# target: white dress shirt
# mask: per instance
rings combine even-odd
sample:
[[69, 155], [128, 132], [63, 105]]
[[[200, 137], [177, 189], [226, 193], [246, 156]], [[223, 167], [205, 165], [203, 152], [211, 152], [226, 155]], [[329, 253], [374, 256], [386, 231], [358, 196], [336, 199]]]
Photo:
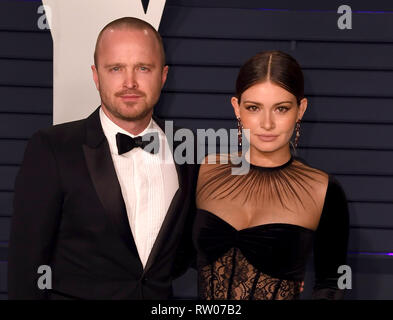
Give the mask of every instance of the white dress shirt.
[[[135, 138], [135, 136], [121, 128], [109, 119], [100, 107], [100, 119], [104, 133], [108, 141], [114, 165], [121, 189], [126, 208], [130, 226], [139, 255], [141, 262], [145, 266], [172, 199], [179, 187], [177, 172], [175, 166], [172, 156], [168, 156], [170, 149], [165, 134], [152, 118], [147, 128], [137, 136], [141, 136], [148, 132], [155, 131], [159, 133], [160, 143], [160, 152], [156, 154], [152, 154], [137, 147], [119, 156], [116, 141], [116, 134], [119, 132]], [[163, 157], [163, 150], [167, 156]]]

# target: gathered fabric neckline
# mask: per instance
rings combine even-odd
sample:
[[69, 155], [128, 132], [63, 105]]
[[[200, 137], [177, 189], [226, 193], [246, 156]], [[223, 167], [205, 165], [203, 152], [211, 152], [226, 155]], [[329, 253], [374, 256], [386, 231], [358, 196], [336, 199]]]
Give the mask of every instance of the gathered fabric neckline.
[[[206, 164], [202, 166], [203, 174], [199, 176], [197, 190], [197, 200], [233, 200], [236, 198], [244, 205], [248, 204], [257, 206], [269, 204], [275, 207], [280, 206], [291, 211], [299, 206], [304, 209], [305, 199], [315, 203], [312, 192], [313, 188], [313, 181], [320, 180], [317, 178], [323, 174], [320, 171], [305, 165], [296, 159], [292, 154], [288, 161], [278, 166], [272, 167], [267, 167], [255, 165], [250, 163], [245, 159], [245, 155], [241, 155], [243, 161], [247, 161], [250, 166], [249, 169], [240, 163], [235, 162], [231, 155], [217, 155], [217, 160], [220, 160], [215, 164]], [[232, 174], [232, 168], [239, 168], [244, 171], [244, 174]]]

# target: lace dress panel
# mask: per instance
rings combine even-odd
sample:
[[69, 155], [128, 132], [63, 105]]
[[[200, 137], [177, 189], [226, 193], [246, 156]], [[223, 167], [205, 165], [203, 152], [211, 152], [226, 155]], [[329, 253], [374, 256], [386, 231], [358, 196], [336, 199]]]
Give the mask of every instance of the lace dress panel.
[[252, 265], [248, 261], [238, 248], [232, 248], [223, 255], [215, 262], [204, 266], [200, 266], [198, 280], [198, 292], [200, 298], [208, 300], [279, 300], [298, 299], [300, 293], [301, 281], [289, 280], [275, 278], [261, 272]]

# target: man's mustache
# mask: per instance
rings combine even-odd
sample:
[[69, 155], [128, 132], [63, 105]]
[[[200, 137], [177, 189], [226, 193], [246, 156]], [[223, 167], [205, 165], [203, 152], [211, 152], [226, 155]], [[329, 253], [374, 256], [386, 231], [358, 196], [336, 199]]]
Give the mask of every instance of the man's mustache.
[[143, 96], [145, 95], [144, 92], [137, 90], [125, 90], [115, 93], [115, 96], [118, 97], [126, 95], [134, 95]]

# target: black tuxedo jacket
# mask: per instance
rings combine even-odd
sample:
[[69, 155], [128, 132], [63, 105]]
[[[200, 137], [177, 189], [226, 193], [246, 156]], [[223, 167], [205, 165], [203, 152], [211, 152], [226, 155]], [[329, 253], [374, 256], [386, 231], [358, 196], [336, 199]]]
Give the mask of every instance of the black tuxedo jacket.
[[[21, 168], [16, 179], [14, 203], [9, 249], [8, 276], [9, 299], [37, 299], [70, 297], [85, 299], [166, 299], [171, 297], [171, 281], [185, 271], [194, 255], [190, 237], [195, 205], [196, 166], [191, 164], [175, 165], [179, 180], [179, 188], [175, 194], [144, 269], [140, 260], [128, 221], [126, 210], [107, 140], [102, 129], [98, 108], [89, 118], [54, 126], [35, 133], [28, 143]], [[37, 285], [38, 278], [45, 274], [36, 273], [40, 265], [50, 265], [52, 273], [52, 290], [40, 290]], [[152, 117], [163, 130], [163, 120]]]

